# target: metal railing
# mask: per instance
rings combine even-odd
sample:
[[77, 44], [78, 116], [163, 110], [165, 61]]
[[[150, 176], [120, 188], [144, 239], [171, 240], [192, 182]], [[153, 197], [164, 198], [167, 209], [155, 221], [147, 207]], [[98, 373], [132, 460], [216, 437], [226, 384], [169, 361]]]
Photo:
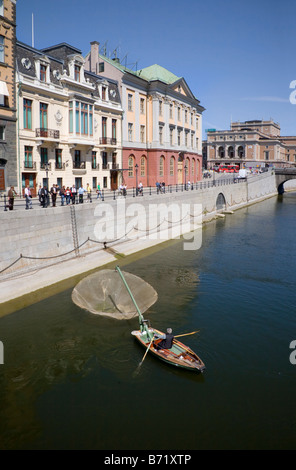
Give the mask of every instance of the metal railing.
[[117, 142], [117, 139], [116, 138], [100, 137], [99, 142], [100, 145], [109, 145], [116, 146]]
[[35, 133], [36, 137], [49, 138], [55, 139], [59, 139], [60, 137], [60, 131], [46, 128], [36, 128]]

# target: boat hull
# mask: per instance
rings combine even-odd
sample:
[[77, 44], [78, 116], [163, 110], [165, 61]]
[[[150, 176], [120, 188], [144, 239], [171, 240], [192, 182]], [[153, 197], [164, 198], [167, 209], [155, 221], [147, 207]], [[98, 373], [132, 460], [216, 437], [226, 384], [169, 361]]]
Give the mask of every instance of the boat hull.
[[[170, 365], [198, 373], [202, 373], [205, 369], [205, 366], [202, 360], [198, 357], [196, 353], [187, 346], [182, 343], [176, 339], [174, 339], [172, 349], [157, 349], [153, 341], [149, 349], [149, 353], [152, 353], [154, 356]], [[143, 333], [139, 330], [132, 332], [132, 335], [136, 338], [139, 343], [147, 349], [149, 347], [150, 341], [147, 341], [147, 335]], [[158, 335], [164, 334], [157, 329], [150, 328], [149, 331]]]

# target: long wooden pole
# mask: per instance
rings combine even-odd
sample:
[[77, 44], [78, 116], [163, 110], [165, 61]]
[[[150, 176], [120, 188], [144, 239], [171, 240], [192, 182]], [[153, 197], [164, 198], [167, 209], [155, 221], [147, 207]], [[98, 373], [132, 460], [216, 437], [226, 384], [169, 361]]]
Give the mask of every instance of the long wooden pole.
[[174, 338], [176, 338], [186, 336], [195, 334], [201, 330], [198, 330], [190, 333], [179, 335], [174, 336]]

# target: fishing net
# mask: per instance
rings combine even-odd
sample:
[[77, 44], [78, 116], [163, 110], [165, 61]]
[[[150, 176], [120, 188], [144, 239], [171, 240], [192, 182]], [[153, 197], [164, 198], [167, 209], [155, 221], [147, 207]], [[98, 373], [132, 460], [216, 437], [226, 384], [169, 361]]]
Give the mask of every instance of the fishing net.
[[[139, 315], [136, 308], [118, 272], [114, 270], [103, 270], [86, 277], [80, 281], [72, 291], [72, 299], [75, 304], [84, 309], [94, 314], [98, 314], [117, 319], [129, 319]], [[124, 277], [141, 313], [143, 313], [152, 305], [157, 301], [158, 296], [154, 288], [142, 279], [132, 274], [124, 272]]]

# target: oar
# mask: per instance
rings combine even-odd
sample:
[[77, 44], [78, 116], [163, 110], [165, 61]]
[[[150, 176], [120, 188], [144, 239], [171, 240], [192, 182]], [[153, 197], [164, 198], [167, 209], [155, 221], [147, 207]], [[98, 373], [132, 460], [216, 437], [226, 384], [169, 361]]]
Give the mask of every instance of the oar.
[[174, 336], [174, 338], [176, 338], [186, 336], [195, 334], [201, 330], [198, 330], [196, 331], [185, 334], [179, 335]]
[[151, 342], [149, 344], [148, 348], [147, 348], [142, 360], [139, 365], [138, 367], [141, 367], [142, 363], [143, 363], [146, 356], [150, 348], [154, 338], [154, 337], [153, 335]]

